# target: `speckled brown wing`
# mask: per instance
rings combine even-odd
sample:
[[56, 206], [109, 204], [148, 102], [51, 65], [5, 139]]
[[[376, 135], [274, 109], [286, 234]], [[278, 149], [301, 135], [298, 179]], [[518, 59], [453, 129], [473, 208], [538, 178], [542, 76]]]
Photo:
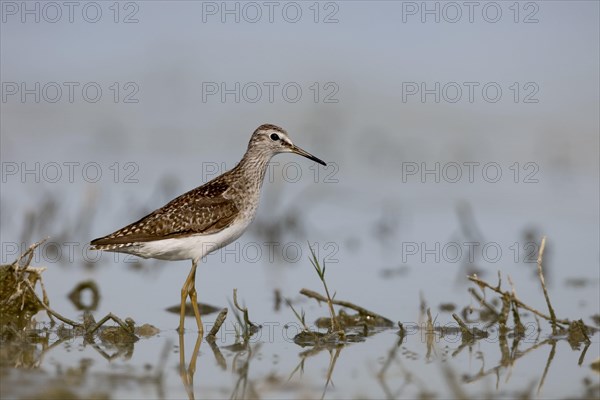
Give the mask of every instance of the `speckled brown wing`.
[[233, 222], [239, 211], [234, 202], [223, 196], [229, 186], [223, 182], [209, 182], [209, 183], [184, 194], [176, 198], [164, 206], [139, 220], [107, 236], [93, 240], [90, 244], [96, 249], [105, 250], [130, 244], [179, 237], [194, 234], [208, 234], [215, 233], [223, 229]]

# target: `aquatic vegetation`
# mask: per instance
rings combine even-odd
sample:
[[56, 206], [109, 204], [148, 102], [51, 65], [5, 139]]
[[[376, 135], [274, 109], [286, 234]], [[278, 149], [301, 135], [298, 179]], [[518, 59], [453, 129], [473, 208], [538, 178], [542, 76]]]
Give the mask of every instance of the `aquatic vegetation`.
[[[43, 267], [34, 267], [30, 265], [35, 251], [45, 241], [41, 241], [32, 245], [18, 258], [12, 264], [0, 267], [0, 305], [2, 313], [2, 318], [0, 322], [0, 339], [4, 341], [19, 338], [27, 343], [35, 342], [34, 338], [38, 338], [43, 341], [44, 334], [49, 334], [48, 328], [38, 332], [35, 328], [33, 318], [37, 312], [45, 310], [55, 331], [61, 340], [71, 339], [75, 337], [83, 337], [87, 343], [94, 344], [96, 338], [110, 345], [132, 344], [139, 340], [138, 333], [146, 337], [155, 335], [159, 331], [150, 325], [136, 326], [135, 322], [130, 318], [123, 320], [116, 315], [109, 313], [97, 322], [90, 311], [85, 310], [82, 322], [77, 322], [64, 316], [50, 307], [50, 303], [42, 279], [42, 273], [47, 269]], [[80, 291], [92, 287], [92, 292], [99, 296], [99, 291], [94, 284], [87, 282], [76, 287], [69, 296], [76, 306], [80, 301]], [[35, 287], [38, 281], [42, 289], [42, 300], [36, 292]], [[104, 326], [107, 321], [114, 321], [118, 326]], [[56, 320], [60, 321], [63, 325], [57, 326]], [[80, 306], [81, 309], [96, 308]], [[27, 335], [19, 334], [15, 336], [18, 331]]]
[[[573, 320], [557, 318], [549, 296], [545, 282], [542, 264], [546, 240], [545, 236], [541, 242], [537, 263], [539, 280], [549, 312], [546, 314], [524, 303], [517, 295], [515, 286], [509, 276], [508, 279], [512, 290], [502, 290], [502, 281], [500, 272], [498, 272], [498, 282], [495, 286], [479, 278], [475, 274], [467, 278], [479, 287], [483, 293], [486, 289], [500, 295], [501, 309], [499, 310], [484, 300], [484, 296], [480, 295], [474, 290], [469, 291], [482, 305], [485, 309], [487, 318], [492, 323], [498, 323], [500, 335], [505, 335], [511, 332], [516, 336], [523, 336], [525, 332], [525, 327], [521, 319], [522, 309], [531, 312], [538, 318], [542, 318], [550, 323], [554, 337], [565, 335], [572, 347], [577, 348], [580, 343], [590, 344], [589, 335], [594, 333], [598, 329], [585, 325], [581, 319]], [[513, 329], [507, 325], [511, 314], [513, 319]]]
[[[348, 300], [338, 299], [327, 280], [326, 267], [311, 249], [309, 261], [322, 286], [322, 293], [305, 288], [299, 291], [301, 297], [325, 305], [326, 313], [309, 321], [305, 310], [280, 294], [299, 323], [300, 331], [293, 336], [293, 342], [303, 348], [298, 354], [299, 362], [289, 373], [288, 380], [276, 373], [261, 380], [254, 379], [250, 373], [252, 362], [260, 362], [262, 350], [270, 345], [261, 341], [259, 333], [267, 334], [262, 326], [250, 319], [250, 309], [238, 301], [238, 292], [235, 288], [230, 306], [235, 320], [235, 344], [223, 344], [224, 335], [219, 333], [226, 322], [229, 308], [221, 309], [205, 339], [220, 371], [230, 371], [234, 379], [230, 398], [262, 397], [270, 390], [277, 392], [287, 385], [298, 384], [306, 369], [313, 367], [306, 361], [320, 354], [328, 354], [329, 359], [324, 378], [322, 393], [323, 398], [333, 386], [334, 371], [347, 346], [368, 346], [375, 334], [396, 330], [396, 342], [382, 358], [382, 365], [374, 377], [383, 391], [390, 398], [403, 397], [393, 388], [397, 374], [403, 377], [404, 385], [425, 399], [438, 396], [421, 377], [416, 376], [403, 362], [424, 358], [425, 363], [441, 363], [440, 373], [453, 397], [470, 398], [465, 386], [490, 377], [496, 377], [498, 389], [501, 375], [509, 379], [511, 370], [530, 354], [544, 348], [550, 349], [546, 364], [542, 368], [536, 391], [541, 391], [557, 353], [557, 344], [565, 340], [573, 350], [580, 350], [578, 365], [588, 364], [592, 372], [598, 370], [598, 360], [586, 361], [586, 355], [597, 328], [586, 325], [581, 318], [559, 318], [552, 305], [550, 292], [545, 285], [543, 266], [543, 240], [539, 255], [538, 278], [549, 311], [540, 311], [522, 301], [518, 296], [515, 284], [508, 275], [509, 288], [503, 288], [501, 273], [496, 284], [474, 275], [467, 277], [474, 286], [466, 290], [476, 303], [459, 310], [453, 303], [442, 303], [444, 312], [451, 312], [456, 325], [439, 325], [423, 295], [419, 301], [423, 324], [399, 323]], [[82, 321], [72, 320], [52, 309], [42, 282], [43, 268], [30, 266], [31, 255], [40, 244], [35, 244], [14, 263], [0, 268], [0, 306], [2, 310], [0, 366], [4, 368], [35, 369], [41, 365], [45, 354], [58, 346], [77, 340], [94, 349], [104, 360], [132, 360], [139, 338], [149, 338], [159, 333], [159, 329], [147, 324], [139, 326], [130, 318], [123, 319], [111, 313], [96, 322], [92, 313], [100, 295], [100, 288], [92, 281], [82, 281], [68, 294], [77, 309], [82, 310]], [[481, 341], [489, 342], [493, 334], [499, 347], [500, 359], [497, 363], [474, 372], [457, 375], [451, 362], [465, 352], [472, 353]], [[185, 335], [179, 335], [179, 371], [183, 387], [190, 398], [194, 397], [194, 378], [203, 337], [198, 334], [188, 364], [186, 360]], [[151, 375], [133, 374], [119, 378], [141, 385], [148, 383], [161, 387], [165, 359], [173, 346], [166, 342], [160, 367]], [[49, 326], [41, 328], [35, 326], [33, 316], [44, 310], [53, 323]], [[418, 332], [427, 351], [422, 355], [407, 346]], [[594, 381], [584, 382], [582, 397], [592, 397], [600, 390]], [[535, 396], [535, 384], [510, 393], [527, 398]], [[454, 348], [442, 348], [439, 341], [445, 338], [460, 338]], [[85, 398], [92, 394], [76, 389], [63, 395]], [[546, 321], [552, 334], [545, 336], [540, 321]], [[531, 323], [537, 325], [537, 337], [531, 342]], [[83, 291], [92, 293], [91, 301], [83, 304]], [[496, 398], [502, 391], [485, 393], [486, 398]], [[219, 308], [199, 304], [208, 312]], [[478, 355], [482, 362], [490, 355], [482, 353]], [[43, 292], [42, 299], [36, 292], [36, 287]], [[12, 318], [18, 316], [19, 326]], [[83, 376], [90, 375], [82, 369]]]
[[29, 325], [33, 316], [39, 311], [44, 309], [35, 292], [35, 288], [38, 282], [42, 288], [43, 296], [47, 303], [47, 295], [43, 284], [42, 273], [45, 269], [44, 267], [34, 267], [30, 265], [36, 248], [42, 243], [40, 242], [32, 246], [11, 264], [0, 266], [0, 323], [2, 327], [2, 332], [0, 332], [3, 336], [9, 326], [15, 326], [16, 329], [21, 329]]

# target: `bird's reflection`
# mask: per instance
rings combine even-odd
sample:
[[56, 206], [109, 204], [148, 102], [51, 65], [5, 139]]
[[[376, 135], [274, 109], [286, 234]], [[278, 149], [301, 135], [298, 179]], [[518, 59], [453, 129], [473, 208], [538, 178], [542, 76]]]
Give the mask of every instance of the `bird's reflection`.
[[196, 363], [198, 355], [199, 350], [202, 342], [203, 336], [198, 333], [193, 351], [189, 363], [186, 367], [185, 356], [185, 345], [184, 336], [182, 332], [179, 335], [180, 359], [180, 375], [185, 389], [189, 399], [194, 399], [194, 395], [193, 382], [194, 376], [196, 369]]

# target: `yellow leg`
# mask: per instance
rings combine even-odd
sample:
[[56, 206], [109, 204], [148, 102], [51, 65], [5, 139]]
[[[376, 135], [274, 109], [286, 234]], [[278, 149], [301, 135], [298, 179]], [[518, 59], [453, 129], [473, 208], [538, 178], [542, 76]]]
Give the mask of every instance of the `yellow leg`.
[[199, 333], [202, 334], [203, 332], [203, 327], [197, 301], [197, 295], [195, 287], [195, 279], [197, 264], [197, 260], [192, 260], [192, 268], [182, 288], [181, 293], [180, 320], [178, 331], [180, 333], [184, 333], [184, 324], [186, 304], [187, 297], [189, 296], [191, 301], [193, 310], [195, 315]]
[[191, 285], [189, 289], [189, 293], [190, 299], [195, 316], [199, 335], [202, 336], [203, 334], [203, 326], [197, 300], [197, 293], [195, 287], [195, 275], [196, 271], [197, 261], [193, 261], [193, 265], [192, 270], [193, 276], [191, 281]]
[[187, 280], [181, 291], [180, 321], [179, 328], [178, 326], [177, 331], [181, 334], [183, 334], [184, 330], [185, 307], [185, 305], [187, 298]]

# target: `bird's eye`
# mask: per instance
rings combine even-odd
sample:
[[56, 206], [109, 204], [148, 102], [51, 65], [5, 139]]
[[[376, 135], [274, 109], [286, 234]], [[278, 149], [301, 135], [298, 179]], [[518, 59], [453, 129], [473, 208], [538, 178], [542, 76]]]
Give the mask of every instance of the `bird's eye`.
[[279, 135], [278, 135], [274, 133], [270, 135], [270, 138], [275, 141], [279, 140], [280, 139]]

